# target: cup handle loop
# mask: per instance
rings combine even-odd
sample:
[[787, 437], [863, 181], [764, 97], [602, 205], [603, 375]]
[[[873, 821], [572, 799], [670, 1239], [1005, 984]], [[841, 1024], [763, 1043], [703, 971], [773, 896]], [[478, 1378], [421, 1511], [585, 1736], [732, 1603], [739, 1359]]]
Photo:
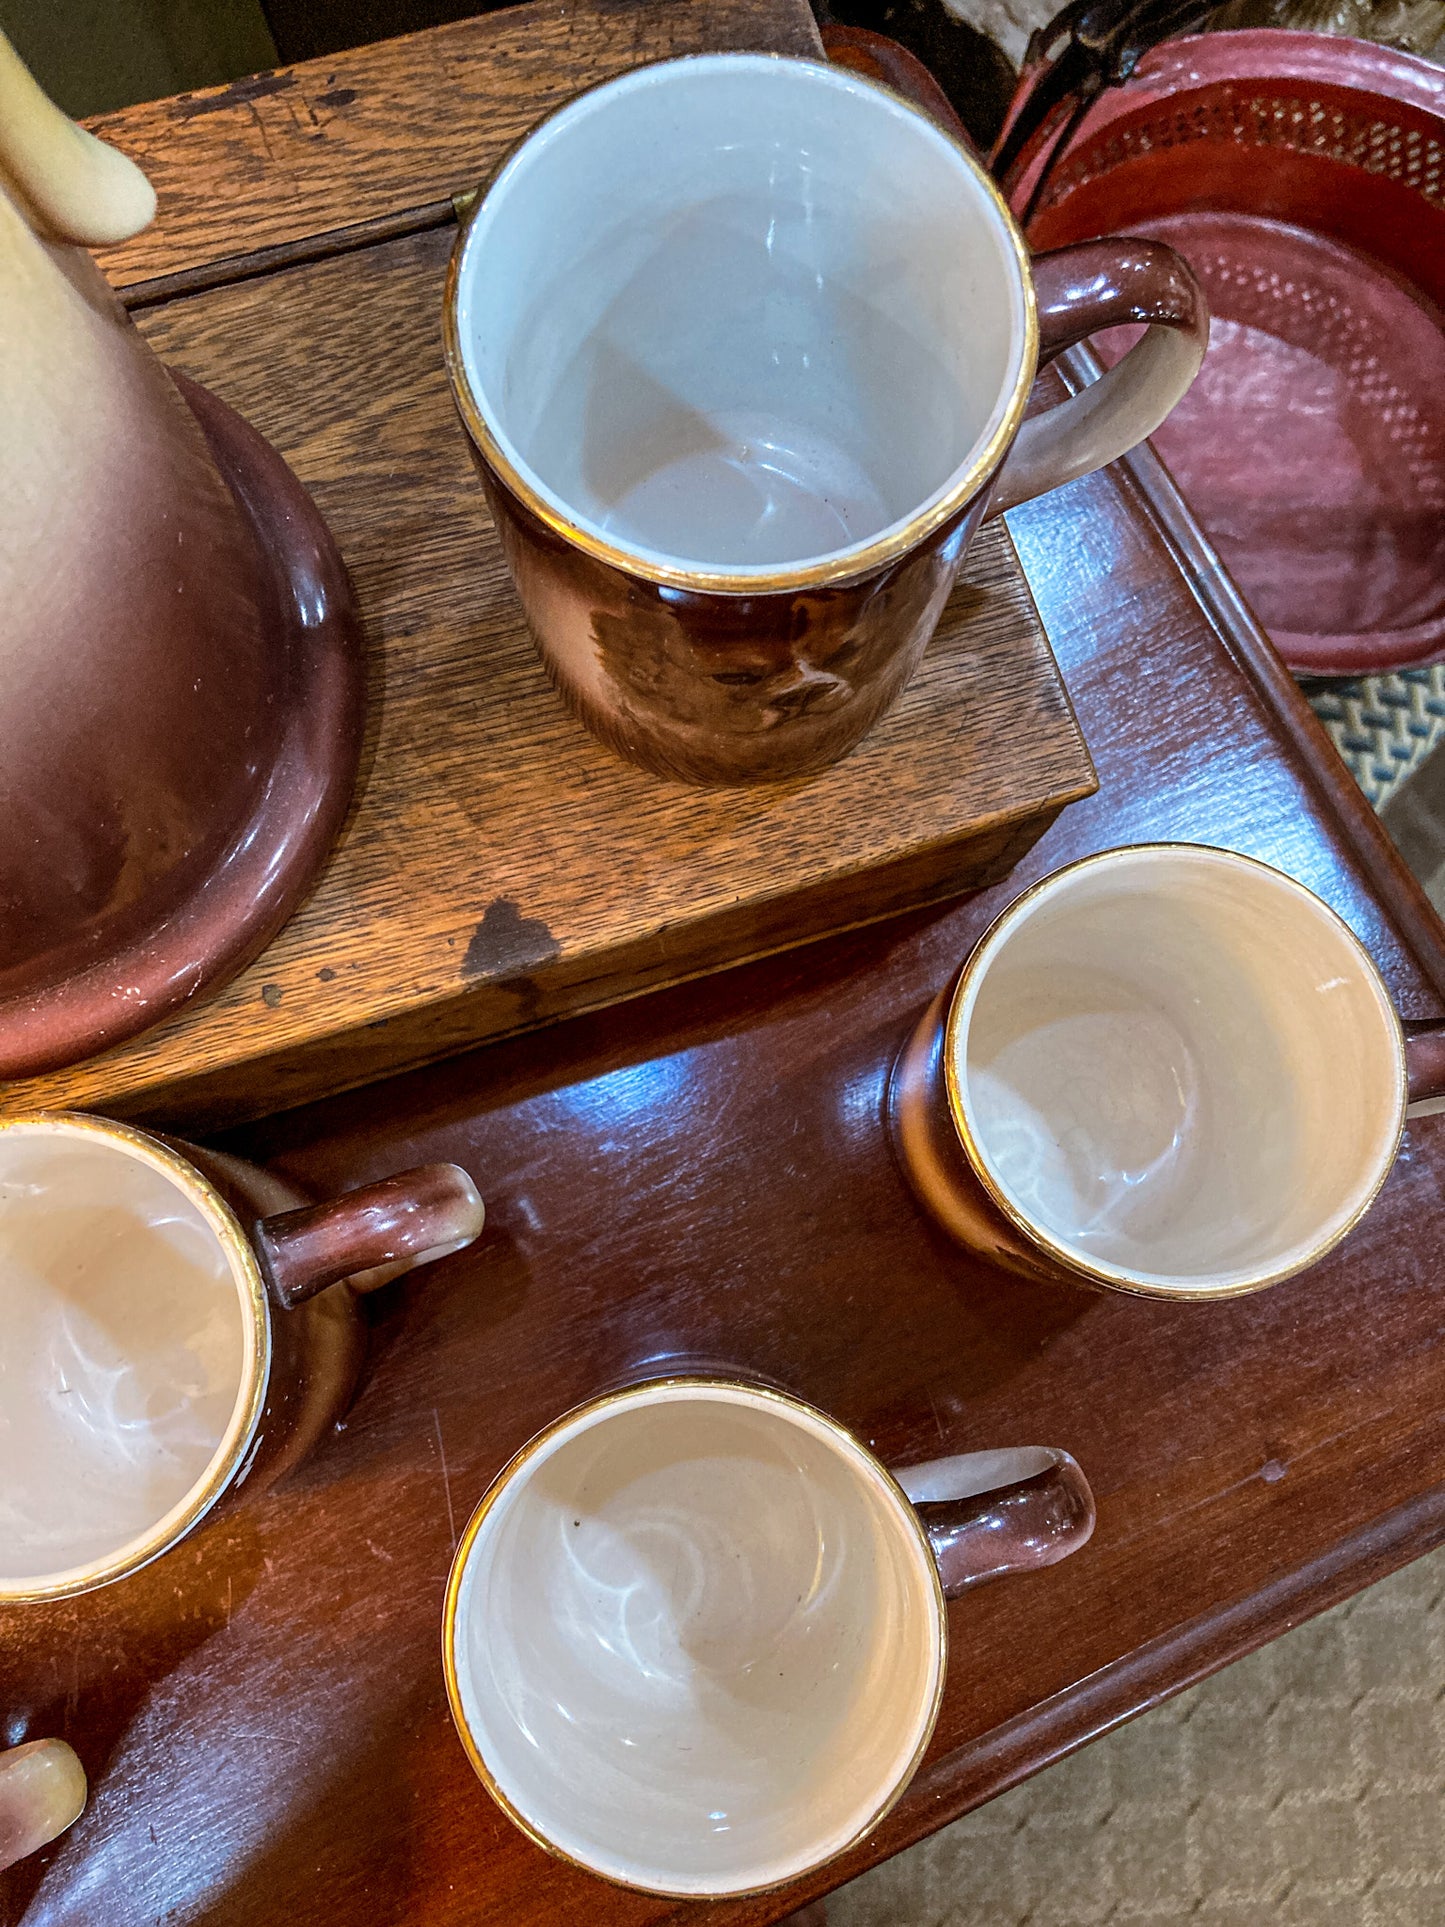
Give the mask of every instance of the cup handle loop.
[[1040, 367], [1099, 330], [1130, 323], [1148, 323], [1144, 336], [1095, 383], [1024, 422], [993, 489], [989, 514], [1017, 506], [1124, 455], [1154, 432], [1193, 383], [1208, 344], [1209, 318], [1203, 291], [1185, 260], [1167, 245], [1135, 238], [1112, 238], [1074, 245], [1035, 257], [1032, 270], [1038, 305]]
[[979, 1582], [1009, 1573], [1033, 1570], [1055, 1564], [1087, 1544], [1095, 1525], [1095, 1502], [1088, 1482], [1073, 1456], [1058, 1448], [1027, 1447], [955, 1456], [910, 1467], [894, 1474], [919, 1516], [932, 1549], [946, 1598], [953, 1598]]
[[1432, 1024], [1406, 1032], [1405, 1053], [1407, 1080], [1407, 1116], [1423, 1116], [1437, 1113], [1445, 1108], [1445, 1025]]
[[345, 1277], [358, 1289], [372, 1289], [417, 1266], [433, 1261], [469, 1245], [482, 1230], [486, 1210], [472, 1178], [456, 1164], [442, 1163], [418, 1167], [349, 1192], [333, 1200], [275, 1215], [255, 1224], [252, 1237], [271, 1296], [280, 1308], [290, 1310]]
[[[1119, 458], [1154, 432], [1189, 388], [1200, 367], [1208, 341], [1208, 309], [1201, 287], [1182, 257], [1167, 245], [1134, 238], [1111, 238], [1081, 243], [1035, 257], [1032, 267], [1038, 310], [1040, 367], [1099, 330], [1132, 322], [1148, 324], [1146, 333], [1114, 367], [1080, 393], [1025, 421], [999, 474], [990, 499], [989, 516], [1017, 506]], [[982, 161], [946, 96], [929, 70], [902, 46], [871, 30], [828, 24], [821, 31], [828, 59], [889, 85], [935, 119]]]

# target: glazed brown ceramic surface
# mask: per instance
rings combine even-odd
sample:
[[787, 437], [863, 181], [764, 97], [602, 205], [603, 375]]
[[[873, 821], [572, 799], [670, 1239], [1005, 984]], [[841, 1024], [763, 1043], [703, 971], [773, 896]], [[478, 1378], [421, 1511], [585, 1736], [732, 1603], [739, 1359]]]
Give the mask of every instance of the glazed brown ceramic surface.
[[[68, 1733], [94, 1779], [93, 1803], [71, 1834], [0, 1878], [4, 1927], [150, 1927], [170, 1911], [199, 1927], [334, 1927], [339, 1916], [407, 1927], [644, 1927], [703, 1916], [617, 1892], [551, 1862], [496, 1813], [455, 1745], [436, 1653], [445, 1577], [468, 1506], [540, 1425], [639, 1363], [686, 1352], [784, 1377], [898, 1463], [1001, 1438], [1066, 1437], [1095, 1478], [1100, 1520], [1089, 1546], [1044, 1583], [979, 1587], [955, 1607], [955, 1663], [934, 1745], [913, 1791], [821, 1892], [1445, 1537], [1445, 1445], [1435, 1261], [1445, 1125], [1421, 1119], [1371, 1216], [1318, 1271], [1253, 1299], [1188, 1308], [1030, 1284], [960, 1252], [915, 1202], [881, 1127], [882, 1082], [899, 1046], [998, 908], [1034, 875], [1118, 842], [1191, 835], [1281, 862], [1342, 912], [1369, 947], [1410, 1025], [1445, 1015], [1441, 927], [1196, 529], [1143, 452], [1010, 519], [1101, 774], [1099, 796], [1069, 808], [1008, 883], [978, 901], [911, 915], [597, 1015], [251, 1130], [237, 1146], [317, 1196], [422, 1160], [455, 1157], [489, 1179], [493, 1224], [423, 1288], [373, 1296], [371, 1371], [344, 1425], [298, 1474], [225, 1517], [195, 1550], [98, 1595], [0, 1617], [0, 1690], [13, 1739]], [[309, 209], [327, 262], [275, 273], [248, 291], [288, 317], [282, 355], [308, 352], [307, 314], [355, 203], [403, 222], [439, 192], [438, 157], [466, 179], [455, 100], [514, 117], [519, 59], [562, 99], [593, 72], [708, 29], [798, 49], [813, 29], [806, 7], [590, 7], [516, 8], [298, 71], [287, 92], [140, 107], [134, 125], [172, 155], [178, 268], [251, 273], [246, 251]], [[808, 1889], [709, 1909], [708, 1927], [767, 1927], [809, 1899]], [[218, 168], [239, 184], [232, 214], [213, 195]], [[318, 106], [332, 72], [351, 105]], [[307, 102], [336, 138], [313, 140]], [[170, 265], [152, 235], [146, 272]]]
[[[567, 1863], [637, 1891], [695, 1901], [766, 1893], [816, 1872], [867, 1837], [916, 1773], [939, 1713], [950, 1637], [946, 1602], [985, 1580], [1048, 1569], [1088, 1546], [1097, 1516], [1087, 1476], [1065, 1449], [1006, 1447], [889, 1468], [825, 1412], [758, 1378], [676, 1371], [609, 1390], [560, 1416], [514, 1456], [482, 1497], [463, 1531], [449, 1577], [441, 1638], [448, 1702], [464, 1752], [493, 1799], [526, 1836]], [[767, 1680], [761, 1700], [746, 1683]]]
[[[251, 1232], [271, 1295], [280, 1308], [290, 1311], [344, 1278], [371, 1289], [416, 1264], [430, 1262], [468, 1245], [481, 1229], [482, 1210], [474, 1188], [453, 1163], [417, 1167], [330, 1201], [265, 1217]], [[386, 1279], [373, 1275], [385, 1269]]]
[[831, 63], [849, 68], [892, 89], [911, 101], [946, 128], [975, 154], [979, 152], [938, 80], [922, 60], [896, 40], [873, 30], [822, 20], [818, 28], [824, 49]]
[[[365, 1324], [354, 1294], [346, 1287], [325, 1292], [271, 1317], [271, 1369], [254, 1452], [242, 1477], [221, 1496], [212, 1515], [223, 1521], [230, 1510], [253, 1499], [303, 1462], [349, 1405], [358, 1383], [366, 1351]], [[308, 1208], [312, 1200], [296, 1185], [247, 1161], [199, 1147], [175, 1145], [217, 1189], [248, 1232], [265, 1219]]]
[[899, 1162], [923, 1205], [954, 1238], [995, 1265], [1040, 1283], [1080, 1285], [1087, 1281], [1066, 1271], [1018, 1230], [994, 1202], [974, 1170], [955, 1127], [947, 1090], [944, 1061], [948, 1014], [958, 980], [957, 976], [930, 1004], [889, 1072], [887, 1116]]
[[[35, 240], [35, 279], [51, 299], [43, 361], [31, 378], [54, 385], [73, 417], [71, 446], [50, 448], [40, 421], [27, 438], [39, 472], [28, 486], [55, 504], [26, 528], [7, 516], [5, 619], [8, 636], [3, 771], [6, 848], [1, 996], [23, 1008], [106, 953], [135, 949], [155, 926], [158, 889], [175, 902], [199, 886], [254, 803], [283, 727], [283, 715], [265, 700], [265, 565], [208, 456], [203, 433], [84, 255]], [[35, 319], [12, 312], [7, 307], [9, 355], [34, 336]], [[6, 202], [0, 222], [18, 219]]]
[[11, 200], [0, 194], [0, 340], [7, 479], [0, 489], [0, 660], [0, 1076], [11, 1077], [73, 1061], [145, 1027], [238, 968], [276, 929], [318, 869], [345, 812], [360, 750], [362, 685], [349, 584], [320, 519], [280, 459], [208, 395], [178, 392], [83, 250], [34, 234]]
[[[533, 514], [475, 445], [473, 452], [522, 605], [549, 674], [572, 708], [608, 746], [663, 775], [700, 783], [784, 780], [817, 772], [847, 754], [895, 702], [916, 671], [956, 579], [965, 550], [989, 509], [992, 475], [954, 516], [896, 561], [849, 582], [744, 594], [679, 588], [621, 568], [586, 552]], [[1142, 240], [1085, 244], [1035, 261], [1041, 365], [1097, 330], [1126, 322], [1158, 322], [1202, 338], [1209, 321], [1192, 277], [1169, 248]]]
[[[469, 362], [470, 290], [485, 281], [490, 229], [473, 249], [473, 232], [507, 186], [507, 173], [481, 191], [456, 244], [444, 308], [451, 381], [522, 606], [549, 675], [576, 714], [610, 747], [662, 775], [705, 784], [775, 781], [812, 775], [847, 754], [896, 700], [918, 667], [956, 578], [965, 550], [985, 516], [1080, 475], [1117, 452], [1072, 404], [1031, 425], [1005, 470], [1035, 368], [1099, 329], [1125, 322], [1152, 322], [1192, 343], [1172, 369], [1140, 363], [1120, 371], [1119, 395], [1132, 380], [1140, 395], [1183, 387], [1207, 336], [1208, 314], [1191, 273], [1168, 247], [1144, 241], [1106, 242], [1033, 262], [1034, 294], [1026, 293], [1028, 346], [1004, 425], [949, 480], [941, 502], [929, 502], [849, 555], [779, 565], [754, 581], [730, 586], [725, 570], [650, 558], [620, 539], [604, 541], [538, 494], [504, 449]], [[1021, 243], [1000, 202], [997, 210], [1027, 278]], [[892, 75], [918, 89], [916, 73]]]
[[[95, 814], [70, 816], [71, 849], [79, 851], [86, 825], [124, 822], [153, 860], [139, 878], [115, 845], [107, 866], [81, 868], [97, 894], [78, 898], [92, 913], [79, 934], [64, 932], [64, 903], [51, 882], [45, 938], [18, 900], [12, 909], [22, 962], [0, 976], [0, 1070], [7, 1079], [39, 1074], [108, 1048], [219, 987], [268, 943], [309, 889], [345, 818], [360, 756], [364, 718], [363, 656], [351, 588], [329, 533], [303, 489], [275, 451], [215, 396], [177, 376], [181, 392], [269, 567], [256, 606], [267, 612], [268, 686], [260, 698], [253, 734], [267, 746], [268, 765], [251, 762], [245, 730], [231, 737], [234, 759], [213, 760], [209, 739], [178, 725], [167, 746], [175, 786], [157, 791], [130, 756], [103, 749], [98, 766], [83, 765], [72, 797], [84, 793]], [[80, 709], [93, 715], [97, 744], [158, 741], [147, 702], [140, 703], [134, 736], [99, 721], [106, 708], [100, 683]], [[220, 654], [214, 676], [201, 679], [220, 703], [231, 686]], [[124, 784], [135, 779], [142, 788], [129, 815], [116, 816]], [[208, 656], [218, 630], [191, 636]], [[238, 818], [219, 815], [238, 796], [246, 800]], [[116, 697], [122, 713], [136, 700], [130, 690]], [[95, 786], [113, 780], [108, 803]]]
[[[977, 1584], [1009, 1574], [1032, 1571], [1056, 1564], [1082, 1547], [1092, 1535], [1096, 1520], [1095, 1501], [1086, 1477], [1070, 1455], [1052, 1448], [1040, 1448], [1048, 1463], [1003, 1487], [960, 1500], [916, 1498], [915, 1504], [936, 1561], [945, 1598], [956, 1599]], [[908, 1477], [910, 1494], [921, 1484], [916, 1471]]]
[[[1169, 1287], [1141, 1281], [1127, 1282], [1070, 1260], [1058, 1250], [1057, 1242], [1023, 1215], [1002, 1210], [995, 1188], [985, 1181], [966, 1130], [960, 1129], [962, 1097], [950, 1090], [946, 1065], [959, 990], [969, 968], [967, 959], [945, 989], [934, 998], [901, 1049], [889, 1075], [886, 1106], [888, 1121], [899, 1163], [921, 1202], [949, 1235], [1002, 1269], [1042, 1282], [1083, 1288], [1110, 1287], [1160, 1295], [1224, 1296], [1229, 1288], [1201, 1289], [1198, 1283]], [[1404, 1038], [1404, 1069], [1410, 1103], [1432, 1102], [1445, 1094], [1445, 1030], [1428, 1026]], [[1275, 1281], [1263, 1275], [1242, 1288], [1255, 1289]]]
[[[894, 703], [920, 662], [953, 585], [965, 545], [985, 513], [982, 495], [905, 559], [865, 581], [790, 593], [724, 595], [667, 588], [585, 554], [546, 528], [477, 456], [486, 492], [528, 623], [552, 680], [577, 715], [610, 747], [660, 774], [698, 783], [779, 780], [816, 773], [842, 757]], [[585, 679], [572, 673], [579, 649], [590, 663]], [[601, 681], [607, 694], [601, 702], [587, 692]]]
[[[9, 1117], [0, 1126], [0, 1137], [46, 1148], [48, 1184], [75, 1192], [83, 1180], [65, 1177], [66, 1151], [140, 1161], [161, 1173], [174, 1215], [203, 1233], [216, 1249], [224, 1289], [240, 1296], [239, 1323], [250, 1332], [237, 1382], [235, 1410], [198, 1482], [178, 1488], [156, 1524], [150, 1520], [121, 1546], [65, 1563], [50, 1576], [3, 1581], [7, 1605], [55, 1600], [124, 1580], [173, 1548], [211, 1514], [265, 1488], [299, 1463], [346, 1407], [357, 1382], [365, 1347], [356, 1296], [472, 1243], [484, 1224], [485, 1208], [469, 1175], [451, 1162], [407, 1170], [315, 1205], [282, 1179], [230, 1155], [152, 1136], [108, 1120], [76, 1113], [42, 1112]], [[9, 1442], [10, 1477], [25, 1478], [27, 1449], [17, 1427]], [[135, 1237], [138, 1222], [153, 1236], [162, 1220], [131, 1220], [120, 1238]], [[32, 1347], [21, 1355], [48, 1369], [49, 1355]], [[191, 1397], [191, 1386], [181, 1379], [180, 1396]], [[202, 1373], [192, 1358], [183, 1371]]]
[[239, 1220], [257, 1253], [275, 1311], [271, 1318], [272, 1362], [263, 1412], [245, 1469], [217, 1506], [232, 1506], [264, 1490], [301, 1463], [342, 1415], [354, 1394], [365, 1357], [366, 1329], [357, 1294], [472, 1241], [480, 1232], [483, 1214], [474, 1185], [454, 1164], [407, 1170], [319, 1204], [277, 1174], [233, 1156], [187, 1144], [176, 1146], [215, 1186]]

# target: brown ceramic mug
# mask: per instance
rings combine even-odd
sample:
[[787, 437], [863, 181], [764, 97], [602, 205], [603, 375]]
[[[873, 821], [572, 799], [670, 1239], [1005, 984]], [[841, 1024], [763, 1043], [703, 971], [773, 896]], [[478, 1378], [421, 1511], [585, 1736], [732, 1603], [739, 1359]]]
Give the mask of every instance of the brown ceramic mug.
[[419, 1167], [320, 1204], [309, 1203], [280, 1178], [233, 1158], [165, 1141], [103, 1118], [37, 1112], [0, 1120], [0, 1526], [0, 1602], [62, 1598], [126, 1577], [175, 1544], [243, 1484], [255, 1491], [288, 1471], [340, 1414], [356, 1385], [365, 1337], [354, 1294], [467, 1245], [481, 1230], [485, 1210], [469, 1175], [453, 1164]]
[[1445, 1087], [1445, 1037], [1438, 1029], [1406, 1037], [1381, 975], [1350, 928], [1304, 885], [1258, 860], [1208, 846], [1160, 843], [1103, 851], [1042, 878], [1003, 911], [920, 1020], [892, 1070], [889, 1106], [896, 1148], [919, 1198], [951, 1236], [1005, 1269], [1050, 1282], [1082, 1283], [1173, 1301], [1210, 1300], [1252, 1292], [1295, 1275], [1327, 1254], [1363, 1216], [1390, 1172], [1411, 1106], [1435, 1108]]
[[[554, 682], [599, 737], [658, 772], [708, 784], [792, 777], [819, 770], [848, 751], [900, 694], [921, 657], [979, 522], [1114, 459], [1153, 431], [1192, 382], [1207, 342], [1207, 312], [1191, 272], [1167, 246], [1132, 240], [1097, 241], [1034, 260], [989, 176], [960, 140], [888, 89], [836, 65], [724, 53], [642, 67], [574, 99], [522, 142], [476, 200], [454, 251], [446, 300], [446, 346], [453, 387], [526, 616]], [[1149, 324], [1138, 344], [1093, 388], [1023, 421], [1037, 367], [1094, 331], [1127, 322]]]
[[442, 1651], [452, 1714], [471, 1763], [500, 1806], [532, 1838], [559, 1856], [625, 1886], [696, 1900], [738, 1896], [787, 1883], [846, 1852], [879, 1822], [908, 1785], [933, 1732], [947, 1674], [950, 1600], [988, 1579], [1050, 1567], [1086, 1545], [1095, 1523], [1094, 1499], [1081, 1467], [1062, 1448], [1024, 1447], [963, 1454], [890, 1472], [860, 1440], [816, 1407], [748, 1376], [655, 1378], [604, 1393], [554, 1420], [500, 1471], [461, 1536], [447, 1590]]

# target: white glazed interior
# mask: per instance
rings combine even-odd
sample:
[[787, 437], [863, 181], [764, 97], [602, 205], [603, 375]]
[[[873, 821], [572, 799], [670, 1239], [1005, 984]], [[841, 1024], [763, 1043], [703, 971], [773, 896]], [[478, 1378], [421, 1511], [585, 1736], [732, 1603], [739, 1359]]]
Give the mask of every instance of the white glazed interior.
[[57, 1118], [0, 1128], [0, 1596], [73, 1587], [148, 1557], [188, 1522], [199, 1496], [244, 1449], [254, 1416], [256, 1379], [266, 1368], [245, 1281], [237, 1277], [217, 1209], [202, 1187], [188, 1188], [163, 1152], [141, 1140]]
[[1316, 896], [1276, 870], [1220, 851], [1186, 845], [1121, 850], [1060, 873], [1024, 900], [986, 939], [967, 975], [950, 1034], [953, 1069], [975, 1151], [1003, 1199], [1065, 1256], [1116, 1282], [1175, 1288], [1241, 1289], [1300, 1269], [1330, 1245], [1368, 1204], [1393, 1160], [1403, 1120], [1405, 1085], [1400, 1026], [1378, 974], [1354, 936]]
[[469, 1551], [457, 1591], [453, 1662], [464, 1721], [502, 1797], [557, 1851], [617, 1881], [672, 1894], [717, 1895], [775, 1885], [832, 1856], [869, 1825], [905, 1778], [932, 1723], [942, 1662], [941, 1613], [929, 1553], [905, 1502], [868, 1453], [804, 1407], [739, 1386], [648, 1386], [565, 1420], [494, 1496]]
[[1016, 243], [991, 189], [958, 147], [923, 115], [841, 68], [757, 55], [713, 55], [643, 67], [584, 95], [542, 125], [501, 170], [473, 218], [458, 267], [457, 332], [466, 385], [504, 460], [559, 517], [649, 566], [702, 568], [747, 578], [853, 551], [937, 504], [999, 429], [1016, 396], [1026, 349], [1028, 298]]

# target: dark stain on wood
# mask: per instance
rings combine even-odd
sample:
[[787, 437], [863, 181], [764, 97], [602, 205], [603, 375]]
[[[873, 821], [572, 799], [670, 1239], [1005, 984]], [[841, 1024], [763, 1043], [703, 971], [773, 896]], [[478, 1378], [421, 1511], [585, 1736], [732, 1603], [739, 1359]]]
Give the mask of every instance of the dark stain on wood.
[[262, 1001], [270, 1009], [275, 1009], [280, 1006], [284, 994], [283, 987], [278, 984], [269, 982], [262, 985], [261, 990]]
[[171, 113], [174, 119], [184, 121], [236, 107], [248, 105], [260, 99], [287, 91], [295, 87], [297, 78], [292, 71], [264, 73], [238, 80], [218, 91], [180, 97], [171, 104]]
[[524, 917], [515, 899], [499, 897], [488, 906], [470, 941], [460, 969], [465, 978], [503, 978], [531, 969], [559, 955], [561, 947], [544, 920]]

